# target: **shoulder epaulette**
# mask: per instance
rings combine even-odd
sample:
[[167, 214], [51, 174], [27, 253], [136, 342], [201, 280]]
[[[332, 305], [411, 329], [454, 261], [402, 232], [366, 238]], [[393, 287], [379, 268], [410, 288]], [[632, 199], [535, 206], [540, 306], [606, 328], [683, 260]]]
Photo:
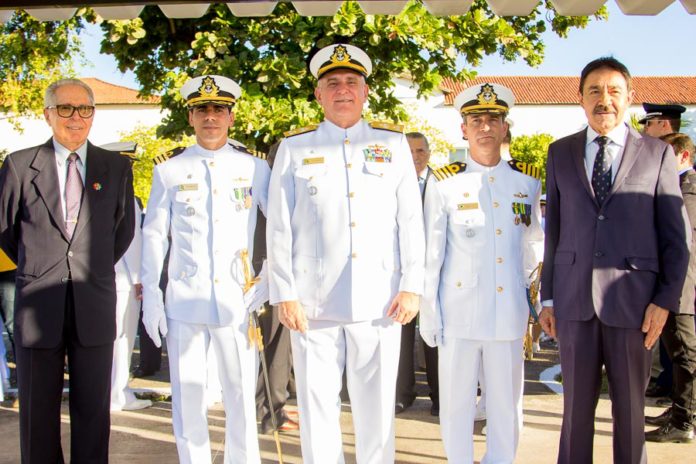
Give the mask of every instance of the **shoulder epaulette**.
[[541, 179], [541, 171], [539, 167], [530, 164], [519, 160], [511, 159], [513, 160], [508, 161], [509, 166], [514, 170], [534, 178], [537, 179]]
[[457, 174], [463, 173], [466, 169], [466, 163], [461, 162], [457, 161], [433, 171], [433, 174], [437, 180], [437, 181], [441, 181], [447, 178], [455, 176]]
[[373, 128], [376, 129], [386, 130], [399, 133], [403, 133], [404, 129], [403, 125], [388, 123], [390, 122], [378, 121], [373, 121], [368, 124]]
[[317, 124], [312, 124], [307, 126], [306, 126], [287, 131], [284, 134], [285, 138], [290, 137], [317, 130], [318, 126]]
[[177, 147], [162, 154], [158, 155], [153, 158], [153, 161], [155, 165], [161, 164], [170, 159], [177, 156], [185, 151], [187, 147]]
[[263, 152], [253, 149], [248, 148], [242, 143], [232, 139], [228, 139], [228, 144], [237, 150], [241, 152], [258, 158], [263, 160], [267, 160], [267, 154]]

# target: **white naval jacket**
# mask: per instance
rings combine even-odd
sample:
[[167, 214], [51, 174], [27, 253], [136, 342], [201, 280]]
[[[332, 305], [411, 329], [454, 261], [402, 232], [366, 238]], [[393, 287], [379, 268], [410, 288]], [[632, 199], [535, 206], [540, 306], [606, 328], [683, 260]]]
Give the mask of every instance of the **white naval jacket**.
[[[433, 173], [426, 190], [424, 208], [426, 235], [426, 267], [425, 296], [421, 306], [420, 329], [426, 343], [435, 346], [435, 335], [449, 337], [478, 340], [512, 340], [522, 338], [526, 329], [529, 314], [526, 293], [530, 272], [542, 261], [544, 237], [540, 222], [540, 206], [541, 182], [535, 178], [514, 169], [502, 159], [497, 166], [489, 168], [472, 161], [466, 164], [456, 162]], [[509, 161], [528, 173], [530, 166], [514, 160]]]
[[153, 174], [152, 187], [143, 227], [143, 263], [142, 267], [143, 307], [163, 306], [162, 294], [159, 288], [160, 276], [171, 232], [171, 246], [166, 293], [166, 313], [168, 318], [190, 323], [243, 326], [248, 322], [243, 297], [244, 274], [240, 252], [246, 248], [249, 252], [249, 262], [253, 257], [253, 241], [258, 206], [265, 215], [270, 170], [266, 161], [227, 145], [216, 151], [209, 151], [195, 144], [178, 155], [156, 166]]
[[130, 291], [133, 286], [140, 283], [141, 258], [142, 246], [142, 231], [140, 226], [141, 222], [142, 212], [137, 202], [134, 199], [135, 229], [133, 239], [127, 250], [116, 264], [115, 269], [116, 288], [118, 292], [125, 291]]
[[355, 125], [345, 130], [327, 121], [283, 140], [279, 147], [270, 182], [267, 233], [270, 301], [273, 305], [283, 301], [300, 300], [309, 319], [348, 322], [381, 319], [399, 290], [423, 294], [424, 238], [421, 201], [415, 170], [405, 136], [391, 126], [361, 120]]

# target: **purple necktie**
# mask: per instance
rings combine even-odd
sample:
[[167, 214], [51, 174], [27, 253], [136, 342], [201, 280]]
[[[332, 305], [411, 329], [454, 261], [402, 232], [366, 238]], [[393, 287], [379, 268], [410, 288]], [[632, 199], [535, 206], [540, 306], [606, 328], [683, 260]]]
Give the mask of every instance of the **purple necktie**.
[[595, 160], [593, 168], [591, 181], [594, 192], [599, 205], [602, 205], [608, 194], [611, 188], [612, 173], [611, 170], [611, 160], [607, 154], [605, 148], [609, 141], [609, 138], [605, 136], [599, 136], [595, 138], [595, 140], [599, 147]]
[[67, 174], [65, 189], [66, 211], [66, 231], [71, 239], [77, 223], [83, 189], [83, 185], [81, 177], [77, 167], [77, 162], [79, 159], [79, 155], [75, 153], [71, 153], [68, 157]]

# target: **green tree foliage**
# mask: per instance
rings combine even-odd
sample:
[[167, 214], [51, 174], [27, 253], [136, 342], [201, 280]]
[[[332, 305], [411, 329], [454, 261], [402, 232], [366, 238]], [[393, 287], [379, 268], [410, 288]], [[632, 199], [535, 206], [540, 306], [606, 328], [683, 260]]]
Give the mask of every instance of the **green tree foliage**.
[[154, 165], [153, 158], [170, 150], [177, 147], [190, 145], [196, 142], [193, 137], [185, 137], [181, 140], [175, 140], [156, 137], [156, 127], [147, 127], [141, 126], [130, 132], [121, 134], [121, 141], [130, 141], [138, 143], [136, 152], [137, 160], [133, 163], [134, 186], [135, 195], [139, 197], [145, 204], [148, 200], [151, 186], [152, 176]]
[[43, 95], [48, 83], [71, 73], [73, 58], [79, 55], [79, 43], [76, 34], [82, 27], [82, 20], [78, 17], [62, 22], [41, 22], [23, 12], [15, 14], [6, 24], [0, 24], [0, 113], [11, 120], [18, 130], [22, 130], [18, 122], [18, 116], [38, 114], [43, 107]]
[[[178, 88], [190, 75], [217, 74], [229, 76], [240, 82], [245, 91], [237, 116], [234, 136], [248, 145], [263, 150], [287, 129], [313, 122], [320, 116], [320, 110], [313, 100], [312, 93], [315, 83], [307, 68], [308, 56], [323, 46], [340, 41], [347, 41], [364, 49], [373, 58], [373, 74], [368, 81], [371, 87], [370, 108], [376, 113], [383, 113], [392, 121], [402, 121], [408, 118], [392, 91], [392, 78], [407, 72], [418, 86], [420, 94], [427, 94], [436, 89], [444, 76], [459, 79], [470, 77], [469, 65], [476, 66], [484, 56], [497, 53], [509, 61], [521, 59], [534, 66], [543, 61], [544, 47], [541, 36], [549, 27], [560, 36], [565, 36], [571, 28], [587, 26], [590, 17], [558, 17], [549, 0], [543, 0], [530, 15], [523, 17], [499, 17], [493, 14], [485, 0], [475, 0], [467, 15], [440, 17], [429, 15], [420, 1], [412, 0], [399, 15], [389, 16], [366, 15], [355, 1], [346, 1], [334, 17], [301, 17], [289, 2], [280, 2], [270, 16], [254, 18], [235, 17], [224, 4], [213, 4], [205, 16], [199, 19], [169, 19], [155, 6], [147, 6], [137, 20], [101, 22], [106, 37], [102, 43], [102, 52], [114, 55], [121, 71], [134, 70], [145, 94], [161, 93], [163, 106], [171, 110], [169, 117], [159, 131], [160, 135], [189, 133]], [[602, 8], [593, 18], [606, 19], [606, 9]]]
[[511, 138], [510, 151], [512, 157], [540, 168], [542, 176], [542, 191], [546, 192], [546, 164], [548, 149], [549, 145], [555, 140], [550, 134], [541, 133], [529, 136], [519, 136]]

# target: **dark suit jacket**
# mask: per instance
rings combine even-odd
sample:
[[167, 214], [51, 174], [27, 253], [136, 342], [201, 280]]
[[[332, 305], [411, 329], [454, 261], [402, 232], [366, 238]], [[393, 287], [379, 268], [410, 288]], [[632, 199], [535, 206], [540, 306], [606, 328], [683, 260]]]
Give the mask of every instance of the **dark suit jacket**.
[[649, 302], [674, 312], [678, 311], [688, 260], [686, 217], [679, 186], [675, 157], [671, 147], [658, 139], [643, 136], [630, 128], [622, 160], [610, 192], [602, 207], [598, 205], [585, 171], [585, 130], [556, 141], [549, 148], [547, 164], [547, 196], [545, 252], [541, 291], [543, 300], [553, 299], [556, 318], [578, 321], [590, 320], [595, 314], [606, 325], [624, 328], [639, 328]]
[[694, 314], [694, 304], [696, 297], [696, 243], [694, 243], [696, 238], [696, 172], [692, 169], [680, 175], [680, 186], [686, 209], [692, 234], [691, 251], [686, 278], [680, 301], [679, 314]]
[[8, 155], [0, 170], [0, 246], [17, 265], [15, 329], [16, 342], [27, 348], [52, 348], [58, 345], [62, 338], [68, 277], [72, 277], [76, 331], [83, 346], [95, 346], [110, 343], [115, 339], [115, 306], [116, 298], [114, 265], [127, 249], [134, 234], [134, 217], [132, 175], [130, 163], [126, 158], [88, 143], [86, 164], [85, 187], [76, 228], [70, 241], [65, 229], [52, 139], [42, 145], [22, 150]]

